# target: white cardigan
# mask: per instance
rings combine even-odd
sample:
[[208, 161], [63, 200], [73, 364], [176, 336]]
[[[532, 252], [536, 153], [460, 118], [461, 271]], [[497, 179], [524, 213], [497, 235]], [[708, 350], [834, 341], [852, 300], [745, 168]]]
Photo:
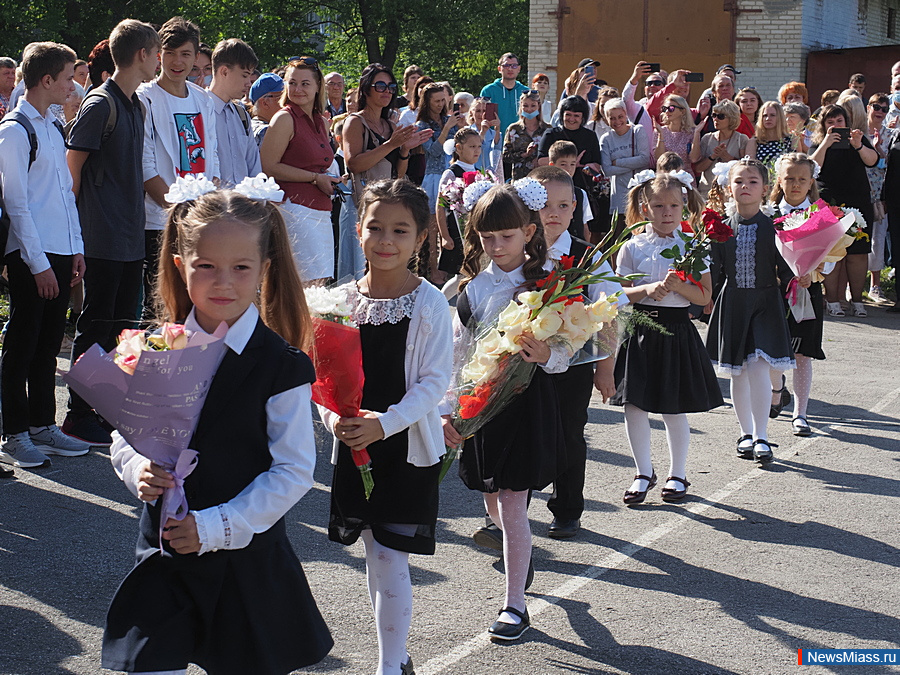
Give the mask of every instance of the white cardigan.
[[[452, 369], [452, 320], [447, 300], [438, 288], [423, 280], [419, 289], [408, 330], [404, 365], [407, 390], [401, 401], [391, 406], [383, 413], [375, 413], [387, 438], [408, 428], [408, 462], [418, 467], [432, 466], [437, 463], [446, 451], [438, 406], [449, 386]], [[327, 429], [332, 433], [339, 416], [328, 409], [318, 406], [320, 416]], [[339, 441], [335, 438], [331, 463], [337, 463]]]

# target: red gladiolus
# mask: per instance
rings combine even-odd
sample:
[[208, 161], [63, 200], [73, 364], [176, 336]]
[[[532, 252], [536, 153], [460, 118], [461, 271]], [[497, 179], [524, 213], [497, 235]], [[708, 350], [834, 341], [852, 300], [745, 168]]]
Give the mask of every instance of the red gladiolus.
[[491, 393], [491, 387], [487, 384], [483, 384], [475, 387], [470, 395], [463, 395], [459, 396], [460, 410], [459, 414], [462, 419], [470, 419], [477, 416], [487, 404]]
[[575, 263], [575, 259], [574, 256], [561, 256], [560, 263], [563, 270], [567, 270], [572, 269]]

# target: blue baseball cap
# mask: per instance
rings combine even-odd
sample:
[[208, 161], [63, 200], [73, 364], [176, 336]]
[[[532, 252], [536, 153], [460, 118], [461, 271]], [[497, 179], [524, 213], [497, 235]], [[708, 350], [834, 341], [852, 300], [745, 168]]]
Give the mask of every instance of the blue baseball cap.
[[263, 74], [255, 81], [250, 90], [250, 99], [254, 104], [264, 95], [275, 92], [279, 93], [284, 90], [284, 83], [282, 79], [274, 73], [269, 72]]

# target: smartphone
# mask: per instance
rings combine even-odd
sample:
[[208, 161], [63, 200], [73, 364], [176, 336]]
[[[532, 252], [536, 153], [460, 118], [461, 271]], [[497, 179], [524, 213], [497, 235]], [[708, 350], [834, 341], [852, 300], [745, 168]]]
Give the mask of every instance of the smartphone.
[[695, 82], [699, 83], [704, 81], [704, 73], [697, 73], [693, 72], [685, 74], [685, 82]]
[[497, 119], [498, 113], [498, 104], [489, 102], [485, 104], [485, 112], [484, 119], [491, 121]]
[[658, 63], [647, 63], [643, 66], [646, 68], [649, 68], [649, 72], [652, 73], [659, 72], [661, 69], [661, 64], [657, 62]]
[[850, 147], [850, 129], [846, 127], [832, 127], [828, 133], [835, 132], [840, 135], [840, 140], [831, 146], [832, 148], [847, 149]]
[[595, 76], [595, 66], [593, 65], [588, 65], [584, 67], [584, 71], [587, 76], [591, 77]]
[[460, 111], [460, 103], [453, 103], [452, 109], [454, 113], [456, 113]]
[[342, 183], [338, 183], [334, 185], [334, 190], [346, 196], [350, 196], [352, 193], [352, 188]]

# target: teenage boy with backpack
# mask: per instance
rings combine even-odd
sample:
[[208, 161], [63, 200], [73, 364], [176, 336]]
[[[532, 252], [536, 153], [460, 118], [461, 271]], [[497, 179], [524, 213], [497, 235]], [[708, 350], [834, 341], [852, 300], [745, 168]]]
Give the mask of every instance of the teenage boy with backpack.
[[[138, 318], [144, 257], [144, 234], [145, 218], [142, 162], [144, 138], [144, 118], [136, 90], [141, 83], [154, 77], [159, 55], [159, 37], [151, 25], [128, 18], [119, 23], [110, 34], [109, 43], [115, 69], [111, 77], [89, 92], [69, 133], [67, 159], [72, 175], [84, 240], [86, 264], [84, 308], [77, 322], [72, 354], [72, 363], [96, 342], [106, 351], [113, 349], [121, 329], [133, 327]], [[69, 410], [62, 428], [65, 433], [96, 445], [110, 445], [110, 432], [81, 397], [70, 391]]]
[[26, 468], [49, 466], [49, 455], [76, 456], [89, 452], [90, 444], [66, 436], [56, 425], [55, 373], [56, 359], [64, 333], [71, 287], [81, 282], [85, 271], [81, 230], [66, 158], [62, 127], [49, 110], [52, 104], [62, 104], [74, 90], [75, 52], [65, 45], [50, 42], [30, 43], [25, 49], [22, 62], [25, 90], [15, 109], [0, 121], [0, 187], [10, 222], [7, 241], [3, 242], [10, 294], [10, 314], [0, 360], [0, 401], [3, 413], [3, 440], [0, 446], [0, 462]]
[[250, 46], [242, 40], [232, 38], [218, 42], [212, 54], [213, 77], [209, 90], [209, 95], [215, 111], [219, 176], [223, 185], [230, 186], [240, 183], [245, 177], [258, 175], [261, 171], [259, 147], [256, 142], [249, 113], [241, 101], [250, 90], [254, 70], [258, 64], [258, 59]]

